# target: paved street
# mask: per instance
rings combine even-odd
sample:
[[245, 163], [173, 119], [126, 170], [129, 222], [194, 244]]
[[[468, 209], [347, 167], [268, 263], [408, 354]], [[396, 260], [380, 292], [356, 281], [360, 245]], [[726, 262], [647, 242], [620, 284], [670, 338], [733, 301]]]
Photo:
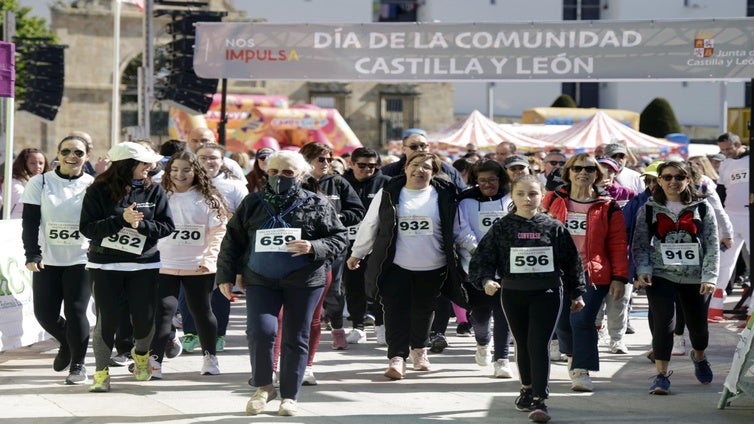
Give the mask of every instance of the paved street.
[[[179, 423], [202, 422], [233, 423], [388, 423], [395, 424], [425, 422], [493, 423], [526, 423], [526, 415], [512, 408], [519, 386], [517, 380], [491, 379], [492, 367], [479, 368], [473, 358], [474, 338], [449, 337], [450, 347], [443, 353], [430, 355], [433, 371], [421, 373], [409, 371], [406, 379], [396, 382], [387, 381], [382, 375], [386, 365], [385, 348], [376, 346], [371, 329], [368, 344], [354, 345], [347, 351], [331, 351], [329, 334], [324, 335], [315, 366], [319, 386], [302, 388], [299, 400], [300, 415], [296, 417], [277, 417], [278, 400], [270, 402], [267, 412], [255, 417], [248, 417], [243, 410], [252, 390], [247, 384], [250, 368], [244, 337], [244, 306], [242, 297], [233, 306], [227, 350], [219, 354], [222, 376], [200, 376], [201, 356], [197, 354], [184, 355], [163, 364], [164, 380], [137, 383], [125, 368], [111, 368], [113, 390], [109, 393], [88, 393], [85, 387], [63, 385], [66, 373], [55, 373], [50, 366], [57, 350], [55, 343], [50, 341], [0, 354], [0, 422], [37, 424], [68, 423]], [[751, 423], [754, 418], [754, 399], [739, 399], [723, 411], [716, 408], [735, 345], [738, 322], [711, 325], [711, 346], [708, 353], [716, 379], [705, 387], [696, 381], [688, 357], [675, 357], [671, 363], [671, 396], [651, 396], [647, 393], [655, 368], [644, 356], [650, 341], [646, 320], [646, 299], [639, 296], [631, 319], [638, 333], [626, 337], [630, 355], [612, 355], [601, 347], [602, 371], [593, 374], [595, 393], [571, 393], [564, 362], [552, 365], [551, 397], [548, 404], [554, 423]], [[93, 357], [90, 350], [87, 366], [93, 372]]]

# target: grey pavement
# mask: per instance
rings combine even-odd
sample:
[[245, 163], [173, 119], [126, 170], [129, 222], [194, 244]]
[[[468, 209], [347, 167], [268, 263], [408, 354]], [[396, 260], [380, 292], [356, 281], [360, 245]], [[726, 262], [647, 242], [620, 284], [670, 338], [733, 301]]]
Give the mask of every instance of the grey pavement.
[[[425, 422], [492, 423], [527, 423], [526, 414], [515, 410], [512, 404], [519, 390], [518, 380], [491, 379], [492, 366], [481, 368], [474, 363], [474, 338], [449, 336], [450, 347], [442, 354], [431, 354], [432, 372], [409, 372], [405, 380], [390, 382], [382, 374], [387, 365], [386, 348], [378, 346], [370, 328], [368, 344], [352, 345], [348, 351], [332, 351], [328, 332], [324, 334], [315, 364], [318, 386], [302, 388], [299, 399], [300, 416], [277, 417], [278, 400], [271, 401], [265, 413], [252, 417], [245, 414], [244, 407], [253, 390], [247, 384], [250, 368], [244, 337], [244, 303], [242, 297], [233, 304], [227, 349], [218, 355], [223, 374], [218, 376], [200, 376], [201, 355], [185, 354], [163, 363], [164, 379], [138, 383], [124, 368], [111, 368], [112, 391], [108, 393], [89, 393], [86, 386], [68, 386], [63, 383], [67, 373], [55, 373], [50, 365], [58, 349], [55, 342], [47, 341], [0, 354], [0, 422], [37, 424], [66, 423], [182, 423], [205, 422], [230, 423], [388, 423], [395, 424]], [[701, 385], [695, 380], [692, 365], [687, 357], [673, 357], [670, 368], [674, 371], [670, 396], [653, 396], [646, 394], [656, 370], [644, 355], [650, 342], [646, 319], [646, 298], [638, 296], [631, 320], [638, 333], [625, 338], [630, 351], [629, 355], [614, 355], [601, 348], [601, 371], [592, 374], [595, 385], [594, 393], [572, 393], [565, 363], [553, 363], [551, 370], [551, 395], [548, 403], [553, 423], [754, 423], [754, 398], [738, 399], [722, 411], [716, 408], [736, 343], [739, 321], [710, 325], [711, 339], [708, 355], [715, 375], [712, 385]], [[93, 357], [90, 350], [86, 366], [93, 373]], [[731, 297], [726, 307], [737, 299]]]

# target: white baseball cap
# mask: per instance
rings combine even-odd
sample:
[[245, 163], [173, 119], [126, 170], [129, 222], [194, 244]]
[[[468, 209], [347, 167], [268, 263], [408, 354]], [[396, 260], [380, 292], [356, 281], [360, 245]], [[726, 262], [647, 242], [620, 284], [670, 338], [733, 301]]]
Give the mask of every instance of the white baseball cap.
[[156, 153], [144, 146], [140, 144], [132, 142], [122, 142], [112, 147], [108, 152], [108, 156], [112, 162], [128, 159], [132, 159], [146, 163], [155, 163], [162, 160], [163, 156]]

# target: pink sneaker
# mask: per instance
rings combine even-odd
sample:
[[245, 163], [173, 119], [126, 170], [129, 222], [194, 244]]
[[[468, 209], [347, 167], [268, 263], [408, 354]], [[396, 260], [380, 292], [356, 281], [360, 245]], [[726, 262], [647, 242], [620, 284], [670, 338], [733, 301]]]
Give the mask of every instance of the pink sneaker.
[[405, 374], [406, 370], [406, 364], [403, 358], [399, 356], [396, 356], [390, 359], [388, 367], [384, 374], [387, 377], [392, 380], [398, 380], [402, 379]]
[[331, 333], [332, 335], [332, 349], [337, 350], [345, 350], [349, 348], [346, 338], [345, 330], [341, 328], [342, 329], [333, 329]]
[[413, 364], [414, 370], [421, 371], [429, 371], [431, 365], [428, 359], [427, 352], [427, 348], [417, 348], [411, 350], [410, 354]]

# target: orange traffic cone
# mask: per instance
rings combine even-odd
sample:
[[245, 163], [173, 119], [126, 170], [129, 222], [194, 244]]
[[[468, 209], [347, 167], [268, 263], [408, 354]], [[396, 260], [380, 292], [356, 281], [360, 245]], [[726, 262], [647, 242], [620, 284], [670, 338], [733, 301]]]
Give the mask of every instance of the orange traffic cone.
[[723, 322], [727, 320], [723, 315], [724, 301], [723, 290], [719, 288], [716, 288], [710, 302], [708, 310], [708, 322], [712, 323], [719, 322]]

